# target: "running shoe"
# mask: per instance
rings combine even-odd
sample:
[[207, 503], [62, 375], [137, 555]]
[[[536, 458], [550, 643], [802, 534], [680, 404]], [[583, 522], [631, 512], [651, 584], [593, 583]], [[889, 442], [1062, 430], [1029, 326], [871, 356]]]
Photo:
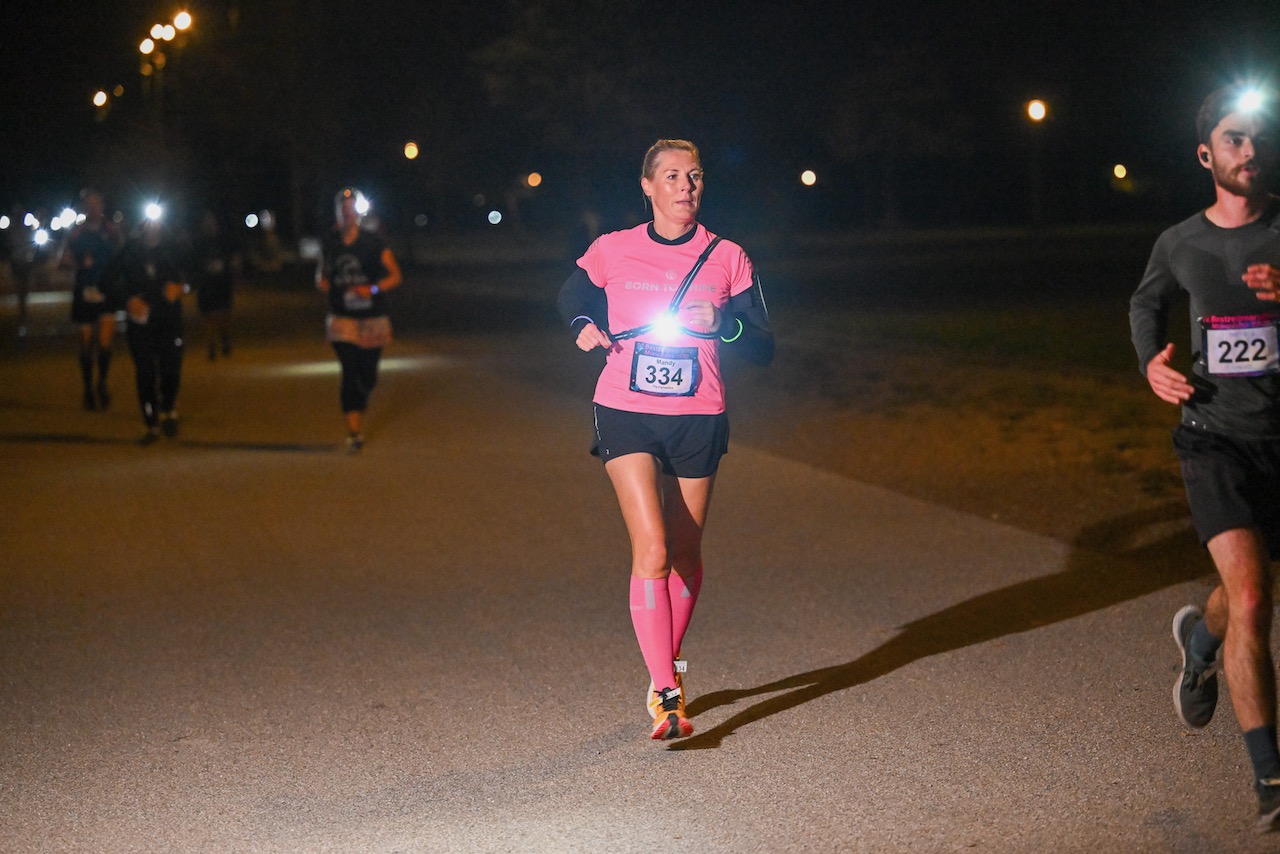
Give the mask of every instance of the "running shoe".
[[1280, 829], [1280, 778], [1264, 778], [1256, 782], [1255, 786], [1259, 803], [1258, 817], [1255, 826], [1259, 832], [1270, 832]]
[[1179, 718], [1186, 726], [1197, 729], [1206, 726], [1211, 720], [1215, 711], [1218, 698], [1217, 662], [1204, 663], [1191, 654], [1188, 648], [1190, 636], [1196, 624], [1203, 616], [1202, 610], [1191, 604], [1180, 609], [1173, 618], [1172, 631], [1182, 657], [1182, 669], [1173, 689], [1173, 701]]
[[160, 415], [161, 429], [166, 437], [172, 438], [177, 436], [179, 427], [178, 418], [176, 411], [171, 410]]
[[[645, 695], [646, 707], [652, 719], [656, 720], [660, 709], [660, 701], [656, 698], [657, 692], [654, 684], [651, 678]], [[674, 671], [677, 689], [683, 694], [683, 674], [687, 669], [687, 661], [677, 658], [674, 662]]]
[[346, 450], [349, 455], [353, 455], [358, 453], [362, 450], [364, 443], [364, 439], [363, 435], [358, 433], [349, 435], [346, 441]]
[[658, 701], [658, 714], [653, 723], [653, 730], [648, 736], [656, 741], [674, 738], [685, 738], [693, 734], [693, 724], [684, 710], [684, 692], [677, 688], [665, 688], [660, 691], [654, 691]]

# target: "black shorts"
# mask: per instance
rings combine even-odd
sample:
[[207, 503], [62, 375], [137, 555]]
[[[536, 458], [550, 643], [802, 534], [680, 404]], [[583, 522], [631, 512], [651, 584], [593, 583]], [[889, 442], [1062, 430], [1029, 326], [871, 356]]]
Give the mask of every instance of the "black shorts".
[[707, 415], [662, 415], [628, 412], [597, 405], [595, 409], [595, 439], [591, 453], [606, 463], [615, 458], [634, 453], [647, 453], [658, 459], [665, 474], [683, 478], [703, 478], [716, 474], [721, 456], [728, 452], [729, 424], [727, 414]]
[[1202, 544], [1228, 529], [1255, 528], [1261, 531], [1268, 545], [1272, 558], [1280, 558], [1280, 440], [1239, 439], [1180, 425], [1173, 431], [1173, 442], [1179, 457], [1194, 526]]
[[77, 287], [73, 293], [70, 315], [72, 322], [78, 325], [96, 324], [102, 316], [114, 314], [116, 310], [114, 303], [109, 298], [96, 301], [89, 301], [85, 299], [83, 289]]

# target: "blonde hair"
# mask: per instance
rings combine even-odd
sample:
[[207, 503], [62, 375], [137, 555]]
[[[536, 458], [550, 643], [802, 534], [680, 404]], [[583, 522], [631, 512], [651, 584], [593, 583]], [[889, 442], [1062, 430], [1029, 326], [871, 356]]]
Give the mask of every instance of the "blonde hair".
[[696, 145], [689, 141], [680, 139], [659, 139], [647, 150], [642, 163], [642, 177], [653, 181], [657, 166], [657, 161], [664, 152], [676, 150], [688, 152], [701, 167], [701, 160], [699, 151]]

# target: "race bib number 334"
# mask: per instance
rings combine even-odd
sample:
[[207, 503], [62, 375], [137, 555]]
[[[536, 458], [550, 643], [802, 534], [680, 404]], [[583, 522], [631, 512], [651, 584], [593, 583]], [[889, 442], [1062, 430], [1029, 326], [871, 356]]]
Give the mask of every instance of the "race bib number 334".
[[648, 394], [670, 396], [692, 396], [696, 391], [699, 369], [697, 347], [671, 347], [636, 341], [631, 370], [630, 390]]
[[1255, 376], [1280, 373], [1280, 348], [1278, 342], [1277, 326], [1280, 322], [1280, 317], [1272, 315], [1249, 315], [1245, 316], [1213, 316], [1198, 318], [1203, 338], [1203, 352], [1209, 374], [1215, 376]]

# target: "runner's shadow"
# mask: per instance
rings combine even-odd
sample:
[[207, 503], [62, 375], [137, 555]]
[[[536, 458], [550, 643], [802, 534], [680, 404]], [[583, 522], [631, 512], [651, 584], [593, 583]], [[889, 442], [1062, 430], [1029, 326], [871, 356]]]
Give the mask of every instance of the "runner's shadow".
[[216, 450], [235, 450], [296, 453], [332, 454], [344, 449], [342, 445], [333, 443], [304, 443], [194, 440], [180, 439], [179, 444], [189, 447]]
[[[898, 635], [849, 663], [808, 671], [752, 688], [717, 691], [692, 700], [689, 709], [692, 717], [755, 696], [783, 692], [780, 696], [759, 701], [703, 732], [669, 745], [670, 750], [714, 749], [743, 726], [796, 707], [820, 697], [871, 681], [924, 658], [1061, 622], [1204, 576], [1210, 569], [1187, 522], [1185, 503], [1172, 502], [1152, 509], [1123, 516], [1086, 529], [1076, 538], [1065, 570], [976, 596], [901, 627]], [[1156, 538], [1139, 540], [1155, 531]]]
[[[342, 446], [332, 443], [297, 443], [193, 440], [179, 439], [178, 444], [185, 447], [219, 450], [240, 450], [270, 452], [331, 454], [340, 450]], [[114, 438], [79, 434], [37, 433], [0, 434], [0, 442], [39, 444], [70, 444], [136, 446], [140, 444], [137, 439]]]
[[138, 444], [137, 439], [113, 438], [80, 434], [36, 433], [12, 433], [8, 434], [0, 434], [0, 442], [6, 442], [36, 444], [75, 444], [98, 445], [118, 445], [125, 446]]

